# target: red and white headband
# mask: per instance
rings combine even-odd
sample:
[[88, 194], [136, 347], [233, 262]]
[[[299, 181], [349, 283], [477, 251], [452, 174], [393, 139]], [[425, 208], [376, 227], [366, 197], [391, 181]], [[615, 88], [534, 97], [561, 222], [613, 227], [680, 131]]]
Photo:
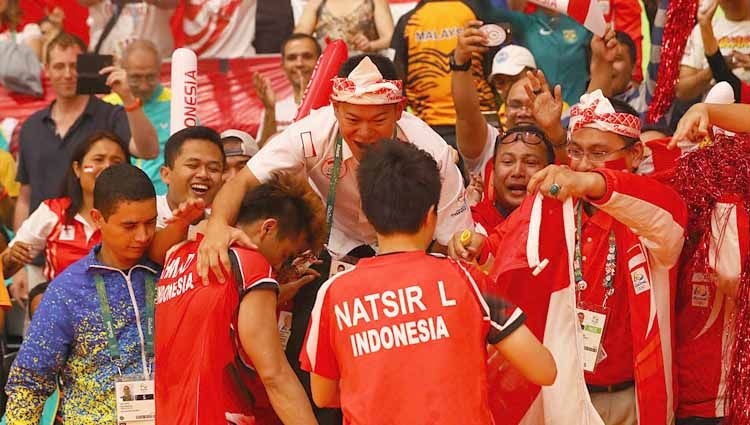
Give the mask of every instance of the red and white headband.
[[579, 103], [571, 108], [571, 115], [569, 125], [569, 136], [577, 130], [581, 128], [592, 128], [608, 132], [635, 139], [640, 139], [640, 134], [641, 122], [639, 118], [627, 113], [619, 113], [615, 111], [612, 105], [606, 97], [602, 94], [601, 90], [597, 90], [591, 93], [582, 95]]
[[381, 105], [392, 104], [401, 102], [404, 98], [402, 94], [402, 81], [398, 80], [385, 80], [373, 62], [366, 56], [352, 71], [347, 78], [337, 77], [333, 78], [331, 100], [341, 102], [362, 105]]

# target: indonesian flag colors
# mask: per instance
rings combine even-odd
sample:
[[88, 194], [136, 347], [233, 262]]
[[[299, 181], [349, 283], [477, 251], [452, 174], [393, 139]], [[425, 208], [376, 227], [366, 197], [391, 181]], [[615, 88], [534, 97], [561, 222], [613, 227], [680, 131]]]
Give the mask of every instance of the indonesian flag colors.
[[[531, 384], [504, 364], [499, 357], [491, 356], [489, 362], [489, 393], [490, 403], [496, 423], [513, 424], [604, 425], [591, 403], [583, 376], [583, 345], [577, 317], [573, 262], [575, 235], [575, 218], [573, 204], [570, 198], [563, 204], [556, 200], [538, 195], [533, 200], [527, 199], [509, 219], [516, 223], [506, 222], [504, 226], [507, 230], [497, 251], [506, 253], [497, 256], [490, 277], [500, 286], [496, 289], [509, 301], [519, 306], [527, 315], [527, 326], [551, 352], [557, 364], [558, 375], [554, 385], [542, 388]], [[526, 245], [525, 251], [516, 247]]]
[[603, 37], [606, 32], [606, 23], [602, 11], [599, 7], [596, 0], [530, 0], [530, 2], [566, 14], [584, 26], [597, 36]]
[[[573, 201], [569, 199], [563, 204], [556, 200], [537, 195], [529, 198], [498, 229], [500, 241], [490, 275], [497, 285], [496, 292], [528, 314], [527, 326], [551, 352], [557, 364], [558, 376], [554, 385], [542, 388], [530, 384], [492, 356], [489, 361], [489, 390], [490, 404], [497, 423], [531, 425], [547, 424], [564, 425], [604, 425], [592, 403], [585, 383], [583, 337], [576, 309], [576, 294], [573, 264], [576, 228]], [[639, 425], [668, 425], [673, 419], [672, 335], [671, 331], [673, 296], [672, 272], [681, 251], [686, 208], [677, 194], [667, 188], [656, 190], [660, 185], [651, 179], [626, 173], [615, 173], [605, 169], [611, 188], [610, 193], [595, 204], [602, 214], [609, 214], [615, 221], [613, 229], [619, 246], [630, 247], [619, 252], [624, 256], [617, 263], [626, 265], [627, 281], [618, 289], [626, 296], [631, 320], [631, 340], [622, 343], [632, 343], [638, 419]], [[647, 192], [650, 185], [652, 192], [639, 199], [634, 194]]]

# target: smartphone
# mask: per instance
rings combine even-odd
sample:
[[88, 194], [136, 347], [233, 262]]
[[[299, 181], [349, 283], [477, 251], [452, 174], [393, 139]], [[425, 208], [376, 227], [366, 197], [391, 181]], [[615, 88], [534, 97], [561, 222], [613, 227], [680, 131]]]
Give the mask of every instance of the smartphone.
[[77, 94], [110, 94], [111, 88], [106, 85], [107, 75], [100, 75], [99, 71], [105, 67], [112, 66], [113, 62], [113, 56], [89, 53], [78, 54], [76, 67], [77, 71], [77, 79], [76, 90]]

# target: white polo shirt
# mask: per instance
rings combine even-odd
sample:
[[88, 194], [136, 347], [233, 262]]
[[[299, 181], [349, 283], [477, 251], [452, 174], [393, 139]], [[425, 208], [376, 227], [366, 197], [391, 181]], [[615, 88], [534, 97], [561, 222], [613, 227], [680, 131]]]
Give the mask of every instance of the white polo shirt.
[[[317, 192], [325, 203], [329, 191], [330, 175], [333, 167], [335, 142], [338, 126], [332, 107], [330, 105], [312, 112], [308, 117], [293, 124], [271, 140], [247, 164], [251, 172], [262, 182], [268, 181], [273, 171], [283, 171], [299, 175], [306, 175]], [[442, 187], [438, 210], [438, 221], [435, 237], [440, 244], [446, 245], [454, 233], [474, 226], [466, 202], [462, 178], [453, 160], [452, 148], [424, 122], [411, 114], [404, 112], [397, 124], [400, 136], [432, 155], [438, 164], [441, 175]], [[333, 226], [328, 246], [334, 259], [340, 257], [359, 245], [376, 245], [376, 235], [361, 209], [361, 201], [356, 176], [358, 161], [352, 154], [347, 143], [343, 143], [343, 158], [336, 190]], [[391, 190], [387, 186], [382, 190]]]

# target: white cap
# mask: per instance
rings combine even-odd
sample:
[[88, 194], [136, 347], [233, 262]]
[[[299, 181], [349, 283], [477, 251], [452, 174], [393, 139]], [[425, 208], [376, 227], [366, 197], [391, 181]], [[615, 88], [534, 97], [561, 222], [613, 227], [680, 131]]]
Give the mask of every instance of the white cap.
[[704, 99], [704, 103], [717, 104], [730, 104], [735, 103], [734, 91], [729, 83], [725, 81], [721, 81], [713, 86]]
[[236, 138], [241, 141], [241, 145], [240, 149], [228, 149], [224, 147], [225, 156], [229, 157], [234, 156], [244, 156], [253, 157], [260, 149], [260, 148], [254, 138], [249, 134], [243, 131], [234, 129], [229, 129], [222, 132], [220, 136], [223, 142], [228, 138]]
[[507, 45], [501, 49], [495, 54], [492, 65], [491, 73], [489, 78], [491, 79], [496, 75], [503, 75], [514, 76], [520, 73], [527, 67], [533, 69], [538, 69], [531, 51], [525, 48], [517, 45]]

